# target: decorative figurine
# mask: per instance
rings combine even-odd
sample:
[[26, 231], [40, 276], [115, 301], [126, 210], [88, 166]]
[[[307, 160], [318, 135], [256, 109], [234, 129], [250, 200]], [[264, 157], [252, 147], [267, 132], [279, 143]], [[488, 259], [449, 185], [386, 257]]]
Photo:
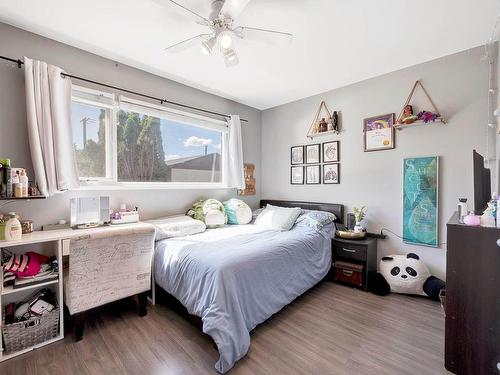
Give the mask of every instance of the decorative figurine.
[[338, 115], [337, 111], [334, 111], [333, 113], [332, 122], [333, 126], [333, 130], [338, 133], [339, 133], [339, 126]]
[[245, 189], [243, 190], [238, 190], [238, 195], [254, 195], [256, 194], [256, 190], [255, 186], [256, 182], [254, 176], [253, 176], [255, 169], [255, 165], [253, 164], [248, 163], [244, 165], [245, 185]]
[[328, 131], [328, 125], [325, 119], [326, 118], [322, 118], [319, 124], [319, 132], [324, 132]]
[[481, 217], [480, 221], [480, 225], [484, 227], [496, 227], [496, 221], [494, 213], [494, 208], [493, 203], [488, 203], [488, 207], [484, 210], [483, 214]]
[[407, 125], [412, 123], [419, 119], [419, 117], [415, 115], [414, 114], [412, 105], [407, 105], [404, 107], [403, 114], [401, 120], [402, 123], [407, 124]]
[[328, 127], [327, 129], [329, 132], [334, 130], [333, 120], [331, 116], [329, 116], [326, 122], [327, 122]]

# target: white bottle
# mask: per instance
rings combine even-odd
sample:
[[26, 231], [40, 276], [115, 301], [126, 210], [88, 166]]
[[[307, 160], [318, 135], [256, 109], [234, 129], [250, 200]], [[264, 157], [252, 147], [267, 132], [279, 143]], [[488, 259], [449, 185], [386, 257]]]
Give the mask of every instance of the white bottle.
[[19, 183], [19, 175], [16, 169], [15, 174], [13, 171], [12, 173], [11, 182], [12, 184]]
[[496, 219], [496, 227], [499, 228], [500, 228], [500, 197], [497, 201]]
[[23, 169], [19, 178], [19, 183], [21, 184], [22, 192], [22, 197], [28, 197], [28, 177], [25, 170]]
[[18, 217], [15, 212], [11, 212], [6, 216], [10, 218], [8, 220], [5, 224], [5, 240], [8, 241], [20, 240], [22, 236], [22, 229], [20, 221], [19, 222]]

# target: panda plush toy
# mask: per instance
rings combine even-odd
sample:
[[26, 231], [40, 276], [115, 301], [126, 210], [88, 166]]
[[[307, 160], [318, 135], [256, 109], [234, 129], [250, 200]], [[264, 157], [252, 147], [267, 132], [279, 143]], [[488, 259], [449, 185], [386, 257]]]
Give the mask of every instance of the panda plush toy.
[[383, 257], [380, 262], [380, 273], [373, 277], [372, 284], [372, 292], [379, 295], [386, 295], [390, 292], [405, 294], [412, 294], [430, 297], [432, 300], [439, 300], [439, 291], [445, 287], [445, 283], [441, 280], [431, 275], [429, 270], [425, 264], [419, 259], [418, 254], [410, 253], [406, 255], [393, 255]]

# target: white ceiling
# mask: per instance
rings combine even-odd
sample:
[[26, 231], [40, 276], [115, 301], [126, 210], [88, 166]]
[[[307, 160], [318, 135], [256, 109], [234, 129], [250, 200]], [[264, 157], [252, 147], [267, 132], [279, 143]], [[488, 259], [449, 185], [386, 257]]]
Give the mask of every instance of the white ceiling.
[[[240, 65], [226, 69], [220, 56], [204, 56], [198, 48], [175, 55], [163, 53], [163, 48], [180, 40], [205, 32], [207, 29], [183, 17], [169, 6], [160, 5], [164, 0], [44, 0], [0, 0], [0, 21], [25, 29], [97, 54], [204, 90], [261, 109], [265, 109], [326, 91], [483, 44], [489, 39], [499, 11], [498, 0], [252, 0], [237, 21], [236, 24], [292, 32], [295, 38], [290, 45], [278, 47], [238, 39], [237, 47]], [[208, 17], [210, 0], [176, 0]]]

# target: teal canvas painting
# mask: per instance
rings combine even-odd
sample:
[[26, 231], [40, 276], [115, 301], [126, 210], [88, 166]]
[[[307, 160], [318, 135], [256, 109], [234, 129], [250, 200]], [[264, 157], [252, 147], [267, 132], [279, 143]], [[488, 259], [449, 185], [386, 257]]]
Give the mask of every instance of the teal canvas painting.
[[408, 158], [403, 160], [403, 234], [404, 242], [414, 244], [438, 247], [438, 187], [439, 165], [439, 156], [430, 157]]

